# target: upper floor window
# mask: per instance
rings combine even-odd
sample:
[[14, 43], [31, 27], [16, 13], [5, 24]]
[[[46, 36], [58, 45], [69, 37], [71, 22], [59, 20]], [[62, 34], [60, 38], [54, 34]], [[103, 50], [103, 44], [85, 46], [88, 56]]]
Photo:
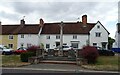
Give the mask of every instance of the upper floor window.
[[22, 33], [21, 38], [24, 38], [24, 35]]
[[60, 35], [56, 35], [56, 39], [60, 39]]
[[73, 39], [77, 39], [77, 35], [73, 35]]
[[9, 39], [13, 39], [13, 35], [9, 35]]
[[97, 37], [101, 37], [101, 33], [100, 32], [96, 32], [95, 35]]
[[100, 27], [98, 24], [97, 28], [99, 29]]
[[46, 36], [46, 39], [50, 39], [50, 36]]

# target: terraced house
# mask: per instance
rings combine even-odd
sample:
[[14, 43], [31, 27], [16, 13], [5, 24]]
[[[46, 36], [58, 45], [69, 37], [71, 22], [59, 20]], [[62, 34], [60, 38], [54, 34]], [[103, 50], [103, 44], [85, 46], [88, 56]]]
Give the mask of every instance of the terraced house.
[[[24, 19], [20, 21], [20, 24], [16, 25], [1, 25], [2, 29], [2, 43], [0, 43], [8, 46], [14, 48], [14, 49], [19, 47], [22, 46], [28, 47], [32, 45], [40, 45], [41, 43], [43, 44], [45, 49], [53, 49], [57, 46], [60, 45], [60, 26], [61, 22], [51, 23], [44, 23], [43, 19], [40, 19], [40, 23], [38, 24], [25, 24], [25, 23]], [[78, 22], [62, 22], [64, 23], [63, 30], [63, 44], [67, 45], [72, 46], [79, 49], [88, 44], [92, 46], [99, 46], [105, 48], [107, 48], [109, 32], [107, 30], [99, 21], [95, 23], [87, 23], [87, 15], [83, 15], [82, 18], [82, 22], [76, 21]]]

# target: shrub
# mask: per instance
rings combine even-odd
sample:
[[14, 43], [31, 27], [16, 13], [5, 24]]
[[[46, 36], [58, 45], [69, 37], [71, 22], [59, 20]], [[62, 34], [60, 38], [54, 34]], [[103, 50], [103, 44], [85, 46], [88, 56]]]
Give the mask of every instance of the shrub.
[[97, 49], [95, 47], [91, 46], [87, 46], [83, 47], [83, 48], [81, 52], [82, 57], [86, 59], [87, 59], [88, 63], [88, 64], [93, 63], [95, 63], [99, 55]]
[[36, 55], [34, 54], [36, 53], [30, 52], [24, 52], [26, 53], [22, 53], [20, 56], [21, 61], [24, 62], [28, 62], [28, 58]]
[[32, 52], [36, 54], [36, 50], [41, 47], [37, 46], [34, 45], [30, 47], [26, 50], [29, 52]]

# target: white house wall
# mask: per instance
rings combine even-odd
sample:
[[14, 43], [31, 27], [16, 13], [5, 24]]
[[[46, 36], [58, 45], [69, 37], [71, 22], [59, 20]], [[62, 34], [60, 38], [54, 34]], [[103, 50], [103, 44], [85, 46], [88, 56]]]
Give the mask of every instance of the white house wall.
[[24, 47], [27, 47], [27, 44], [36, 45], [40, 45], [38, 43], [40, 42], [38, 41], [39, 39], [37, 34], [24, 34], [24, 38], [21, 38], [21, 35], [19, 33], [18, 38], [18, 47], [17, 45], [18, 49], [21, 45], [22, 42], [24, 45]]
[[[108, 42], [108, 33], [107, 32], [99, 22], [97, 22], [97, 23], [92, 29], [90, 32], [90, 45], [93, 46], [93, 43], [97, 43], [97, 46], [103, 47], [102, 46], [101, 42]], [[101, 32], [101, 37], [96, 37], [95, 33], [97, 32]], [[100, 28], [98, 29], [97, 27], [99, 24]], [[107, 46], [106, 47], [107, 49]]]
[[[86, 42], [88, 39], [88, 35], [77, 35], [77, 39], [73, 39], [73, 35], [74, 35], [76, 34], [70, 35], [71, 34], [66, 35], [68, 34], [64, 35], [63, 36], [63, 43], [65, 43], [69, 46], [71, 46], [71, 41], [79, 41], [78, 48], [81, 49], [85, 44], [86, 46]], [[44, 44], [44, 48], [46, 48], [46, 44], [50, 44], [50, 49], [54, 49], [56, 46], [56, 42], [60, 42], [60, 39], [56, 39], [56, 35], [52, 35], [50, 34], [50, 39], [46, 39], [46, 35], [47, 37], [49, 34], [48, 35], [46, 34], [47, 35], [43, 34], [40, 36], [40, 41], [39, 42]]]

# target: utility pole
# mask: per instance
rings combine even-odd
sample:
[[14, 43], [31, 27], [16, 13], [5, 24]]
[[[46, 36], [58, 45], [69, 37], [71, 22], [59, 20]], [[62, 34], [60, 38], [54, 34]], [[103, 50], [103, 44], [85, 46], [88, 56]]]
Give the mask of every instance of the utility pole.
[[62, 20], [60, 26], [59, 24], [60, 28], [60, 45], [59, 56], [63, 56], [63, 46], [62, 48], [63, 44], [63, 25], [64, 25]]

